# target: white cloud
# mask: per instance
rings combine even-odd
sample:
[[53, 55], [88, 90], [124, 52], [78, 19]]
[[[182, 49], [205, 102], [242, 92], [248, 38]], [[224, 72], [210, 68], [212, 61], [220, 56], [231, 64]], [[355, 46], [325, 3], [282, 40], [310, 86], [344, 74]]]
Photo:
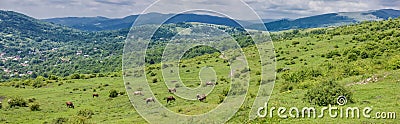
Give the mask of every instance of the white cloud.
[[[118, 17], [123, 17], [128, 15], [140, 13], [156, 0], [25, 0], [22, 2], [19, 0], [0, 0], [0, 9], [17, 11], [37, 18], [64, 17], [69, 16], [95, 16]], [[247, 3], [263, 18], [296, 18], [320, 14], [334, 12], [357, 11], [363, 11], [387, 8], [400, 9], [400, 0], [319, 0], [243, 0]], [[183, 8], [200, 8], [206, 6], [210, 6], [211, 8], [215, 8], [225, 13], [235, 13], [239, 17], [246, 17], [248, 12], [244, 11], [241, 11], [240, 6], [229, 0], [160, 0], [163, 1], [167, 1], [163, 7], [158, 9], [160, 11], [164, 13], [172, 13]], [[167, 12], [165, 7], [169, 8]]]

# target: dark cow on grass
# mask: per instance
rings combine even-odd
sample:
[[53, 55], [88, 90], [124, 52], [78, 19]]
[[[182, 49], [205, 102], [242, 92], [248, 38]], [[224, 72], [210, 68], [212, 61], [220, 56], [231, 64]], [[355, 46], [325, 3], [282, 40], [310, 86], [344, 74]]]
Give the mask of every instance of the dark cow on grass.
[[69, 108], [73, 108], [74, 110], [74, 104], [72, 102], [68, 101], [67, 103], [66, 101], [66, 106]]
[[147, 104], [150, 102], [154, 102], [155, 104], [155, 99], [152, 97], [148, 98], [143, 99], [146, 101], [146, 105]]
[[197, 94], [197, 96], [196, 96], [199, 101], [204, 102], [202, 101], [206, 100], [206, 95], [204, 94], [201, 95]]
[[176, 100], [173, 96], [170, 96], [165, 98], [167, 101], [168, 104], [170, 101], [175, 101]]
[[169, 93], [175, 93], [176, 92], [176, 88], [170, 88], [172, 89], [168, 89]]
[[95, 93], [92, 95], [94, 99], [94, 97], [99, 97], [99, 94]]
[[206, 82], [206, 86], [214, 86], [216, 84], [214, 83], [210, 81], [211, 82]]

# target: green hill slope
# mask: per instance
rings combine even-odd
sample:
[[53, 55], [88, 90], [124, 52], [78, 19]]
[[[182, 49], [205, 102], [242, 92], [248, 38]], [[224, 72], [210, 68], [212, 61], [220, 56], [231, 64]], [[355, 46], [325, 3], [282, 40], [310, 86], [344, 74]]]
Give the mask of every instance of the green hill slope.
[[[400, 85], [400, 61], [399, 57], [400, 49], [400, 19], [391, 19], [387, 21], [365, 22], [360, 24], [333, 28], [314, 29], [286, 31], [272, 34], [276, 51], [277, 73], [277, 81], [269, 103], [269, 107], [284, 107], [289, 108], [294, 106], [299, 108], [313, 106], [318, 109], [324, 107], [309, 103], [306, 94], [311, 90], [316, 90], [327, 81], [334, 81], [352, 93], [352, 101], [342, 107], [364, 107], [373, 106], [374, 112], [399, 112], [400, 94], [396, 91]], [[17, 80], [1, 84], [0, 97], [7, 97], [20, 96], [24, 99], [37, 98], [34, 102], [41, 105], [41, 111], [31, 111], [26, 107], [9, 108], [9, 104], [3, 102], [3, 107], [0, 111], [0, 123], [20, 123], [35, 122], [39, 123], [59, 121], [105, 123], [145, 123], [130, 105], [126, 93], [115, 98], [108, 98], [109, 91], [113, 89], [120, 91], [125, 91], [122, 79], [119, 74], [106, 77], [99, 75], [77, 75], [62, 79], [39, 78], [32, 80]], [[160, 63], [147, 66], [146, 73], [151, 87], [154, 91], [156, 97], [164, 105], [172, 111], [182, 114], [200, 114], [210, 110], [219, 104], [224, 98], [224, 94], [230, 85], [228, 74], [230, 70], [225, 62], [216, 53], [183, 60], [182, 64], [187, 65], [180, 67], [180, 73], [186, 86], [193, 87], [198, 86], [200, 81], [195, 78], [202, 67], [212, 66], [219, 73], [215, 90], [207, 98], [206, 102], [193, 101], [180, 99], [176, 95], [177, 101], [170, 103], [166, 103], [163, 98], [170, 95], [163, 82]], [[248, 113], [258, 89], [257, 85], [261, 82], [258, 71], [260, 65], [255, 48], [251, 45], [243, 49], [249, 62], [251, 79], [250, 78], [249, 92], [246, 96], [246, 100], [237, 113], [228, 123], [262, 123], [266, 122], [285, 123], [350, 123], [354, 122], [377, 123], [396, 123], [399, 119], [347, 118], [331, 118], [327, 116], [320, 118], [279, 118], [278, 116], [261, 118], [248, 122]], [[87, 109], [93, 112], [92, 118], [86, 118], [77, 111]], [[65, 101], [73, 101], [76, 105], [76, 109], [66, 109]], [[100, 98], [92, 98], [92, 93], [100, 93]], [[368, 81], [372, 76], [377, 81]], [[326, 89], [333, 92], [338, 92], [333, 89]], [[42, 88], [33, 88], [38, 85]], [[17, 112], [21, 114], [10, 114]]]

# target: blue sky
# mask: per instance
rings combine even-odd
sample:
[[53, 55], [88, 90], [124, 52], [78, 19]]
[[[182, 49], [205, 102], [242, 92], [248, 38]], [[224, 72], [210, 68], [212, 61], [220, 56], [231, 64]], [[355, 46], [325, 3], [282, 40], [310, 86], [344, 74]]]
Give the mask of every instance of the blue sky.
[[[70, 17], [75, 16], [79, 17], [86, 16], [101, 16], [113, 18], [117, 18], [140, 13], [157, 0], [0, 0], [0, 9], [5, 10], [10, 10], [20, 12], [36, 18]], [[400, 9], [400, 0], [242, 0], [246, 3], [260, 15], [263, 19], [297, 18], [320, 14], [335, 12], [340, 12], [363, 11], [381, 9]], [[223, 11], [227, 12], [240, 11], [232, 5], [228, 5], [233, 0], [166, 0], [169, 2], [165, 6], [172, 8], [179, 6], [185, 6], [189, 8], [199, 6], [215, 5]], [[180, 4], [180, 1], [190, 1], [194, 4]], [[172, 10], [170, 11], [161, 11], [161, 13], [176, 13]]]

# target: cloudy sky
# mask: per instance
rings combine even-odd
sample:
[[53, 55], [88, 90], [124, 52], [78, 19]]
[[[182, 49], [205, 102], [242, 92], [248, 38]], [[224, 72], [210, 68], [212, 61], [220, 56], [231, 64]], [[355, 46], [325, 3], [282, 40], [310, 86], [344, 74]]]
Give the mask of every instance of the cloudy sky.
[[[20, 12], [36, 18], [68, 17], [75, 16], [79, 17], [86, 16], [101, 16], [113, 18], [125, 17], [126, 15], [138, 14], [144, 11], [149, 6], [157, 0], [0, 0], [0, 10], [10, 10]], [[363, 11], [381, 9], [400, 9], [400, 0], [242, 0], [246, 3], [264, 19], [297, 18], [320, 14], [335, 12], [340, 12]], [[176, 8], [182, 7], [186, 8], [184, 9], [208, 6], [212, 6], [223, 12], [239, 13], [236, 15], [246, 15], [245, 11], [241, 11], [243, 7], [233, 2], [239, 0], [160, 0], [165, 2], [152, 11], [164, 13], [176, 13]]]

